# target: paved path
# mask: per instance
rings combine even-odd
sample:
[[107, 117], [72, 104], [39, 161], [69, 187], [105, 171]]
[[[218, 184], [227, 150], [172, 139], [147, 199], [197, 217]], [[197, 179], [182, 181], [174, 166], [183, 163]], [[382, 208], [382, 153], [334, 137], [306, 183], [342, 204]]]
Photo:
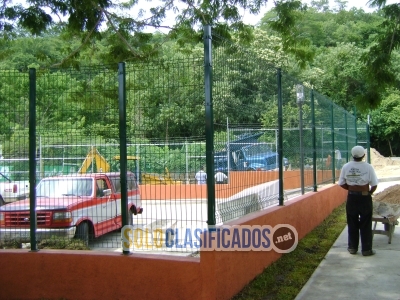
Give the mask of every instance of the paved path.
[[[350, 255], [347, 251], [347, 226], [343, 231], [312, 276], [295, 299], [298, 300], [344, 299], [381, 300], [400, 300], [400, 230], [397, 228], [394, 233], [391, 244], [388, 244], [388, 236], [374, 234], [373, 247], [376, 251], [376, 255], [368, 257], [364, 257], [359, 253], [356, 255]], [[394, 184], [400, 184], [400, 181], [381, 182], [378, 186], [378, 192]], [[378, 223], [377, 229], [384, 229], [382, 223]]]

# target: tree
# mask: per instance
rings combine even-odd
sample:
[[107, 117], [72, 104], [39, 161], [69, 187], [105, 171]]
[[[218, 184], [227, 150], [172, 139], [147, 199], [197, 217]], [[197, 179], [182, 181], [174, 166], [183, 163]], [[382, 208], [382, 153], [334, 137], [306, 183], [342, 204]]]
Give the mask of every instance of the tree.
[[[244, 32], [243, 38], [247, 36], [251, 26], [244, 24], [241, 15], [241, 10], [245, 10], [251, 14], [258, 13], [262, 5], [268, 2], [268, 0], [227, 0], [222, 2], [218, 0], [189, 1], [181, 0], [174, 1], [168, 0], [160, 0], [146, 11], [141, 6], [143, 2], [129, 0], [125, 1], [99, 0], [87, 1], [27, 0], [26, 5], [18, 4], [14, 5], [11, 0], [3, 0], [0, 9], [0, 28], [4, 38], [13, 38], [19, 26], [28, 30], [34, 35], [39, 35], [56, 26], [62, 29], [63, 36], [68, 39], [78, 36], [81, 40], [81, 46], [76, 49], [71, 49], [70, 56], [75, 54], [95, 41], [106, 37], [110, 46], [110, 55], [122, 57], [126, 60], [135, 58], [139, 60], [146, 56], [154, 54], [155, 50], [142, 46], [147, 45], [150, 35], [144, 33], [145, 28], [150, 27], [157, 29], [170, 29], [169, 36], [185, 41], [189, 40], [197, 42], [202, 39], [202, 25], [212, 25], [215, 32], [220, 32], [227, 36], [229, 35], [229, 30]], [[176, 13], [175, 24], [165, 24], [166, 19], [169, 13]], [[71, 65], [68, 60], [64, 58], [62, 66], [67, 66]], [[136, 15], [131, 14], [136, 11]]]
[[[360, 62], [365, 66], [366, 89], [357, 95], [355, 102], [360, 111], [364, 112], [378, 107], [387, 89], [396, 84], [396, 78], [392, 66], [393, 60], [391, 59], [393, 51], [400, 46], [400, 32], [399, 28], [400, 20], [400, 5], [394, 4], [385, 6], [387, 0], [371, 0], [371, 6], [382, 8], [380, 11], [385, 19], [382, 22], [375, 38], [375, 42], [369, 46], [369, 51], [360, 58]], [[295, 55], [302, 67], [306, 66], [308, 62], [312, 61], [313, 56], [310, 50], [310, 39], [305, 36], [303, 31], [299, 30], [299, 24], [304, 18], [304, 13], [308, 9], [298, 1], [293, 1], [278, 2], [275, 8], [277, 17], [269, 20], [269, 26], [281, 36], [285, 50]], [[335, 1], [340, 4], [345, 1]], [[343, 11], [339, 9], [339, 14]]]
[[274, 31], [278, 32], [281, 38], [284, 51], [294, 56], [298, 62], [299, 65], [304, 68], [308, 62], [312, 60], [314, 56], [314, 52], [311, 46], [310, 39], [303, 35], [303, 32], [299, 29], [298, 24], [303, 19], [303, 12], [308, 8], [299, 1], [295, 0], [291, 0], [289, 1], [282, 1], [277, 3], [274, 9], [276, 13], [276, 17], [268, 20], [268, 24]]
[[312, 7], [315, 7], [317, 11], [321, 12], [325, 12], [329, 10], [329, 0], [324, 0], [314, 1], [314, 0], [310, 3]]
[[[367, 75], [370, 84], [370, 88], [367, 92], [364, 98], [365, 102], [369, 104], [369, 106], [363, 106], [362, 109], [373, 108], [377, 108], [381, 102], [384, 94], [387, 89], [397, 84], [395, 73], [392, 67], [393, 62], [392, 55], [394, 50], [399, 48], [400, 44], [400, 5], [394, 4], [383, 7], [382, 11], [385, 19], [380, 26], [382, 30], [381, 34], [376, 37], [376, 41], [369, 49], [368, 53], [365, 53], [361, 61], [366, 65]], [[375, 0], [371, 3], [381, 6], [387, 2], [386, 1]]]
[[338, 44], [337, 47], [328, 48], [324, 51], [318, 54], [315, 59], [313, 65], [310, 69], [311, 73], [313, 69], [319, 70], [323, 70], [323, 74], [309, 78], [303, 76], [310, 73], [305, 73], [300, 78], [311, 83], [315, 90], [329, 97], [338, 105], [345, 108], [347, 111], [351, 111], [356, 104], [357, 97], [367, 89], [367, 83], [364, 74], [364, 68], [359, 62], [360, 57], [365, 51], [352, 44]]
[[178, 52], [173, 53], [169, 48], [175, 46], [174, 44], [164, 45], [166, 49], [166, 55], [165, 59], [143, 63], [134, 63], [127, 65], [127, 116], [130, 126], [131, 136], [141, 135], [152, 139], [163, 139], [168, 140], [169, 136], [178, 137], [200, 136], [204, 134], [204, 113], [203, 80], [204, 65], [202, 56], [195, 57], [184, 55]]
[[382, 100], [382, 102], [378, 109], [371, 112], [371, 131], [373, 134], [373, 143], [378, 146], [382, 155], [390, 156], [394, 156], [399, 155], [400, 143], [400, 135], [399, 131], [400, 125], [400, 121], [399, 117], [400, 111], [400, 95], [399, 91], [393, 91], [389, 96]]

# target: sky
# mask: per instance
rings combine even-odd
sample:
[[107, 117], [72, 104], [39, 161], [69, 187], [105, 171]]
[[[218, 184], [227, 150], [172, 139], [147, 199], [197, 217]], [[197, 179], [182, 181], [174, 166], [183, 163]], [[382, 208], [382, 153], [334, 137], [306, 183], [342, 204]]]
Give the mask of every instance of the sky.
[[[252, 25], [256, 25], [261, 19], [267, 11], [274, 7], [274, 0], [268, 0], [268, 5], [261, 9], [260, 14], [256, 15], [252, 15], [248, 13], [243, 15], [243, 21], [247, 24]], [[375, 10], [371, 8], [367, 5], [368, 0], [347, 0], [347, 8], [349, 9], [353, 7], [360, 8], [367, 12], [371, 12]], [[152, 7], [157, 6], [157, 0], [138, 0], [139, 4], [135, 8], [142, 8], [148, 11]], [[175, 22], [174, 21], [174, 16], [172, 13], [169, 17], [167, 13], [167, 18], [163, 24], [172, 26]], [[400, 0], [387, 0], [386, 3], [387, 5], [396, 3], [400, 3]], [[12, 2], [16, 4], [17, 3], [26, 3], [26, 0], [13, 0]], [[330, 6], [332, 9], [335, 5], [334, 0], [330, 0]], [[144, 31], [154, 32], [154, 28], [148, 28]], [[304, 0], [303, 3], [310, 3], [312, 0]], [[119, 2], [118, 0], [114, 1]]]
[[[268, 4], [261, 10], [260, 14], [256, 15], [252, 15], [248, 13], [243, 13], [243, 20], [246, 24], [253, 25], [257, 25], [261, 19], [267, 11], [274, 7], [274, 0], [268, 0]], [[347, 10], [353, 7], [360, 8], [367, 12], [371, 12], [375, 10], [371, 8], [367, 5], [368, 0], [347, 0]], [[153, 0], [150, 2], [147, 0], [139, 0], [139, 5], [137, 6], [145, 9], [156, 5], [157, 0]], [[174, 23], [174, 15], [170, 15], [169, 17], [167, 13], [167, 18], [163, 24], [167, 24], [172, 26]], [[387, 5], [400, 2], [400, 0], [387, 0]], [[334, 0], [330, 0], [330, 8], [334, 8], [335, 5]], [[148, 28], [144, 30], [147, 32], [154, 32], [154, 28]], [[169, 30], [158, 29], [162, 32], [167, 33]], [[310, 3], [312, 0], [304, 0], [303, 3]]]
[[[244, 22], [251, 25], [256, 25], [261, 19], [265, 13], [271, 9], [274, 5], [274, 1], [272, 0], [268, 0], [268, 5], [262, 9], [261, 13], [257, 16], [252, 15], [248, 14], [249, 15], [244, 15]], [[361, 8], [366, 12], [371, 12], [375, 10], [375, 8], [370, 8], [367, 4], [368, 0], [347, 0], [347, 9], [353, 8], [353, 7], [357, 8]], [[398, 3], [400, 2], [399, 0], [387, 0], [386, 3], [387, 5], [391, 4]], [[335, 4], [333, 0], [330, 0], [330, 8], [334, 8]], [[309, 3], [312, 1], [302, 1], [305, 3]]]

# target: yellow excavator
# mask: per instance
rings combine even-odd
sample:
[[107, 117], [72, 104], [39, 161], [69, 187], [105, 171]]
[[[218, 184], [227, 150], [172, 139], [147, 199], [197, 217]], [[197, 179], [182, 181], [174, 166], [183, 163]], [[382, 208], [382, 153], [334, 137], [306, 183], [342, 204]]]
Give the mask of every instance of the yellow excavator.
[[169, 171], [167, 167], [165, 167], [165, 170], [163, 175], [159, 174], [142, 174], [142, 184], [162, 184], [166, 185], [171, 184], [180, 184], [183, 182], [179, 181], [173, 180], [170, 175]]
[[[95, 147], [91, 147], [91, 149], [87, 155], [80, 168], [78, 171], [79, 175], [80, 174], [88, 173], [87, 172], [90, 166], [92, 166], [92, 170], [91, 168], [92, 173], [97, 172], [109, 172], [111, 168], [110, 167], [110, 166], [106, 160], [98, 151]], [[96, 166], [94, 166], [93, 162], [95, 162]]]
[[[92, 147], [78, 171], [79, 175], [87, 172], [90, 166], [92, 167], [91, 172], [109, 172], [111, 168], [107, 161], [99, 152], [95, 147]], [[163, 175], [159, 174], [141, 174], [141, 184], [165, 184], [163, 185], [172, 184], [181, 184], [181, 181], [177, 181], [172, 179], [170, 175], [169, 171], [167, 167], [165, 167], [165, 172]], [[127, 156], [127, 160], [137, 160], [140, 158], [136, 156]], [[120, 160], [120, 155], [112, 157], [114, 160]], [[93, 162], [95, 162], [95, 167]]]
[[[155, 174], [145, 173], [141, 174], [141, 184], [161, 184], [165, 185], [172, 184], [181, 184], [181, 181], [177, 181], [172, 179], [170, 175], [169, 171], [167, 167], [166, 166], [164, 170], [164, 174]], [[127, 160], [138, 160], [139, 158], [140, 157], [132, 156], [127, 156]], [[114, 156], [115, 161], [116, 160], [120, 160], [120, 156]]]

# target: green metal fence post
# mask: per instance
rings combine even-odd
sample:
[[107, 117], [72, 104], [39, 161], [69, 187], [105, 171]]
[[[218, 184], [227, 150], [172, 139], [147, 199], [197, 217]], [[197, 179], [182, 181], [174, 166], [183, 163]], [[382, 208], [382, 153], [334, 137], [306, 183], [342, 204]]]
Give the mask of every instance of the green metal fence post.
[[37, 223], [36, 220], [36, 69], [31, 68], [29, 71], [29, 165], [30, 203], [30, 235], [31, 251], [38, 251], [37, 247], [36, 236]]
[[346, 137], [345, 135], [346, 151], [346, 164], [349, 160], [349, 153], [348, 148], [349, 150], [348, 134], [348, 127], [347, 118], [347, 114], [348, 113], [344, 112], [345, 120], [345, 129]]
[[215, 190], [214, 177], [214, 138], [213, 117], [212, 94], [212, 40], [211, 25], [204, 25], [204, 70], [205, 92], [205, 116], [206, 148], [206, 162], [207, 184], [208, 212], [207, 223], [210, 227], [216, 224]]
[[283, 116], [282, 89], [282, 83], [281, 81], [282, 77], [281, 70], [279, 67], [277, 70], [277, 82], [278, 104], [278, 146], [279, 168], [279, 193], [278, 198], [279, 202], [279, 206], [283, 206], [284, 205], [283, 201], [284, 199], [283, 188], [283, 162], [282, 164], [283, 158]]
[[316, 134], [315, 115], [315, 107], [314, 92], [312, 88], [310, 94], [311, 102], [311, 107], [312, 127], [312, 137], [313, 157], [313, 189], [315, 193], [317, 190], [317, 160], [316, 141]]
[[370, 146], [370, 117], [368, 114], [368, 117], [366, 125], [366, 136], [367, 156], [368, 161], [366, 162], [371, 163]]
[[304, 173], [304, 154], [303, 133], [303, 113], [304, 93], [304, 89], [303, 85], [296, 85], [297, 103], [299, 110], [299, 141], [300, 163], [300, 180], [301, 192], [302, 196], [305, 192]]
[[[127, 195], [127, 147], [126, 124], [126, 82], [125, 63], [121, 61], [118, 65], [119, 101], [119, 118], [120, 158], [120, 169], [121, 191], [121, 205], [122, 225], [124, 226], [128, 224]], [[131, 252], [123, 249], [123, 254], [128, 254]]]
[[336, 180], [336, 175], [335, 168], [336, 170], [335, 161], [335, 148], [334, 150], [335, 145], [335, 141], [334, 122], [334, 105], [332, 101], [331, 106], [331, 153], [332, 161], [331, 159], [332, 175], [332, 179], [334, 184]]
[[357, 124], [357, 111], [355, 106], [354, 108], [354, 119], [355, 125], [354, 123], [355, 127], [354, 126], [355, 130], [355, 145], [352, 146], [358, 145], [358, 139]]

